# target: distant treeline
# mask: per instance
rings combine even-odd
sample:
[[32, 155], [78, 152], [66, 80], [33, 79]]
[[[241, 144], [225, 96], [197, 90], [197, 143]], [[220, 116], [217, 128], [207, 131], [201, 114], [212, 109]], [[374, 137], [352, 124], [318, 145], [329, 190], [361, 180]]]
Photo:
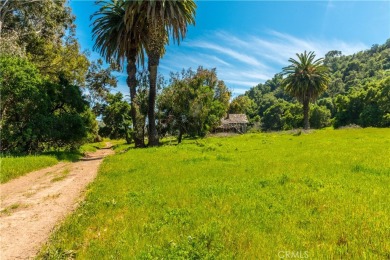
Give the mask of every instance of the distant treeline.
[[[255, 127], [264, 130], [283, 130], [303, 127], [303, 109], [301, 104], [282, 89], [283, 76], [281, 72], [263, 84], [259, 84], [230, 102], [231, 93], [223, 81], [217, 77], [216, 69], [206, 69], [201, 66], [196, 70], [190, 69], [171, 74], [168, 85], [164, 79], [146, 71], [132, 69], [131, 103], [120, 93], [113, 94], [111, 90], [118, 84], [112, 72], [122, 69], [115, 61], [105, 65], [102, 60], [91, 60], [87, 52], [82, 51], [75, 35], [74, 17], [65, 0], [54, 1], [5, 1], [2, 6], [4, 15], [0, 17], [0, 153], [32, 153], [56, 149], [74, 149], [86, 142], [98, 141], [100, 137], [123, 138], [129, 143], [134, 141], [137, 147], [144, 147], [151, 123], [155, 123], [156, 133], [154, 145], [158, 144], [158, 139], [168, 134], [178, 137], [179, 143], [183, 136], [204, 136], [220, 125], [221, 119], [228, 113], [246, 113]], [[330, 69], [330, 81], [327, 89], [310, 108], [310, 127], [315, 128], [330, 126], [338, 127], [353, 124], [363, 126], [390, 127], [390, 38], [384, 45], [373, 45], [371, 49], [347, 56], [336, 50], [327, 53], [323, 62]], [[151, 85], [150, 77], [157, 82]], [[146, 120], [149, 116], [155, 120]]]
[[[337, 50], [330, 51], [325, 55], [324, 64], [330, 68], [331, 80], [327, 90], [322, 94], [310, 110], [310, 124], [312, 128], [320, 128], [332, 125], [337, 128], [342, 126], [354, 124], [364, 127], [390, 127], [390, 39], [383, 45], [374, 44], [369, 50], [361, 51], [355, 54], [346, 56]], [[285, 93], [281, 86], [283, 78], [282, 74], [276, 74], [273, 78], [252, 88], [243, 95], [237, 97], [231, 102], [230, 113], [246, 113], [252, 122], [263, 130], [284, 130], [303, 127], [302, 105], [297, 100]]]

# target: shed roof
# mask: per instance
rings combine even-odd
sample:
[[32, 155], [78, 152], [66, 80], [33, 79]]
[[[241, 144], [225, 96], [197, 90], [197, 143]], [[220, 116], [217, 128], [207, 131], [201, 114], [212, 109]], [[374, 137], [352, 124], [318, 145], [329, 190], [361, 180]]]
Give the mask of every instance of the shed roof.
[[222, 125], [227, 124], [245, 124], [249, 123], [249, 122], [246, 115], [244, 114], [228, 114], [227, 118], [223, 119], [221, 122]]

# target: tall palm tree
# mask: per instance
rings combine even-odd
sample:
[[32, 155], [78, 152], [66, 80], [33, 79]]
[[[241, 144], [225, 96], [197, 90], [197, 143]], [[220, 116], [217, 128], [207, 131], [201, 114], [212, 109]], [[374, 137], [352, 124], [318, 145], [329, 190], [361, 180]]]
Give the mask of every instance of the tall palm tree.
[[[143, 20], [143, 24], [148, 24], [147, 37], [147, 42], [145, 46], [146, 52], [148, 56], [149, 84], [150, 84], [148, 103], [148, 130], [149, 146], [158, 146], [159, 140], [155, 122], [155, 107], [157, 87], [157, 70], [159, 62], [165, 51], [165, 46], [168, 42], [170, 37], [175, 42], [179, 43], [185, 37], [187, 30], [187, 25], [195, 23], [195, 13], [196, 5], [193, 0], [139, 0], [137, 1], [131, 1], [127, 2], [126, 15], [127, 24], [132, 24], [138, 19]], [[142, 18], [136, 16], [140, 15]]]
[[131, 114], [133, 126], [133, 137], [136, 147], [144, 147], [143, 129], [139, 129], [141, 124], [138, 123], [139, 109], [135, 101], [137, 84], [136, 73], [137, 69], [136, 66], [137, 60], [143, 63], [144, 55], [144, 45], [147, 29], [146, 24], [142, 23], [145, 20], [140, 19], [138, 14], [134, 15], [135, 20], [131, 23], [125, 23], [125, 16], [126, 10], [125, 8], [126, 0], [113, 0], [109, 1], [108, 0], [95, 2], [102, 7], [92, 15], [91, 19], [95, 18], [92, 24], [93, 39], [96, 41], [92, 49], [98, 50], [103, 57], [109, 62], [115, 61], [123, 67], [125, 60], [127, 61], [127, 72], [128, 76], [126, 81], [130, 90], [131, 106]]
[[288, 59], [291, 64], [283, 69], [283, 74], [288, 76], [283, 80], [282, 85], [287, 93], [295, 97], [303, 104], [304, 120], [304, 129], [310, 129], [309, 116], [309, 111], [310, 109], [309, 104], [317, 99], [319, 95], [325, 91], [330, 79], [327, 66], [323, 65], [323, 57], [315, 60], [315, 56], [314, 52], [306, 52], [301, 54], [297, 54], [298, 60], [292, 58]]

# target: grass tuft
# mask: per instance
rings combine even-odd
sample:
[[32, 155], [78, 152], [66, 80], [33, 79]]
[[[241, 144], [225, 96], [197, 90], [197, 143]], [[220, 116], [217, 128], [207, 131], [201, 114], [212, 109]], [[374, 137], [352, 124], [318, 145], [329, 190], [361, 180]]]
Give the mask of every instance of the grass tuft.
[[51, 178], [51, 182], [56, 182], [60, 181], [64, 179], [69, 175], [70, 171], [69, 169], [66, 169], [63, 171], [55, 177], [52, 180]]

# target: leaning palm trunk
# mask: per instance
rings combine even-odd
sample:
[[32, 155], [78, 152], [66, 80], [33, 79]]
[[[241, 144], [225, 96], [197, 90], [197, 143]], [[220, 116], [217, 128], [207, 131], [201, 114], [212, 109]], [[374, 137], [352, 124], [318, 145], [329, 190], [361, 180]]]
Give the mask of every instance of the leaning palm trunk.
[[305, 99], [303, 102], [304, 121], [304, 129], [307, 130], [310, 128], [309, 115], [310, 108], [309, 105], [309, 99]]
[[148, 145], [151, 146], [155, 146], [159, 145], [159, 140], [156, 126], [155, 109], [156, 98], [157, 88], [157, 69], [159, 62], [159, 55], [155, 56], [150, 56], [148, 57], [148, 61], [149, 79], [150, 83], [148, 103], [148, 136], [149, 140]]
[[147, 50], [148, 59], [149, 81], [150, 86], [149, 87], [148, 110], [148, 137], [149, 139], [148, 146], [159, 146], [159, 139], [157, 130], [156, 125], [155, 108], [157, 89], [157, 76], [159, 61], [163, 51], [167, 36], [166, 38], [165, 30], [161, 22], [156, 22], [150, 26], [148, 33], [149, 33], [148, 38], [149, 40]]
[[130, 90], [131, 108], [131, 114], [133, 126], [133, 134], [132, 138], [134, 139], [135, 145], [136, 148], [143, 147], [145, 148], [143, 131], [140, 131], [139, 123], [138, 120], [138, 116], [139, 110], [137, 105], [135, 101], [136, 99], [136, 88], [137, 84], [136, 75], [136, 59], [137, 51], [135, 50], [130, 50], [128, 55], [127, 56], [127, 63], [128, 61], [127, 70], [128, 75], [127, 79], [127, 83]]

